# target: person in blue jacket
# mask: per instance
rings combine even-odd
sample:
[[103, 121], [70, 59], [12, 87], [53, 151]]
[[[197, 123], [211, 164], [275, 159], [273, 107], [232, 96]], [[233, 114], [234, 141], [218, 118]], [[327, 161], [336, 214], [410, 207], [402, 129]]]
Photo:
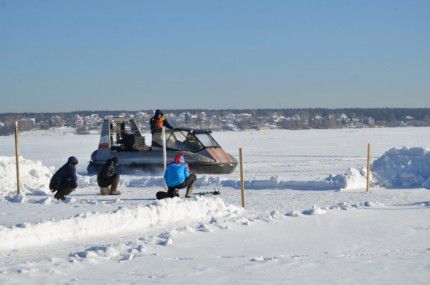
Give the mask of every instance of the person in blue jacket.
[[53, 176], [50, 181], [49, 189], [53, 192], [58, 192], [53, 196], [58, 200], [65, 200], [65, 196], [69, 194], [77, 188], [77, 176], [76, 171], [78, 164], [78, 160], [73, 156], [68, 158], [67, 163], [60, 168]]
[[182, 154], [178, 154], [175, 158], [173, 162], [167, 166], [164, 176], [165, 181], [168, 187], [167, 196], [171, 198], [176, 197], [180, 197], [177, 190], [180, 189], [187, 188], [185, 197], [188, 198], [192, 197], [192, 193], [194, 184], [196, 180], [196, 175], [190, 173], [188, 164], [186, 163], [184, 158]]

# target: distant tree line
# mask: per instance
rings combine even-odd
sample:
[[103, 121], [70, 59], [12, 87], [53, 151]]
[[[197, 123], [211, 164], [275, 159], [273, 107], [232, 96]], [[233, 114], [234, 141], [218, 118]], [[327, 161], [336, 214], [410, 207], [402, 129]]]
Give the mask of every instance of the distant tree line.
[[[269, 116], [275, 113], [290, 117], [302, 112], [306, 112], [311, 116], [319, 115], [323, 116], [327, 116], [331, 114], [339, 114], [343, 113], [350, 117], [355, 116], [372, 117], [377, 121], [400, 121], [405, 119], [405, 117], [410, 116], [417, 120], [424, 120], [430, 118], [430, 108], [338, 108], [334, 109], [324, 108], [304, 108], [302, 109], [293, 108], [289, 109], [204, 109], [163, 109], [164, 113], [171, 113], [175, 114], [183, 112], [197, 113], [204, 112], [210, 115], [224, 116], [231, 113], [235, 114], [242, 113], [248, 113], [254, 116], [261, 117]], [[92, 111], [55, 112], [49, 113], [33, 113], [29, 112], [21, 113], [0, 113], [0, 122], [5, 122], [12, 121], [24, 117], [31, 117], [39, 121], [49, 120], [50, 117], [56, 115], [68, 117], [74, 115], [88, 116], [95, 113], [103, 117], [107, 115], [119, 115], [125, 113], [135, 113], [140, 111], [149, 112], [154, 110], [140, 110], [136, 111], [120, 110], [109, 111], [107, 110], [97, 111]]]
[[[161, 110], [166, 114], [172, 114], [177, 115], [186, 113], [193, 114], [201, 114], [204, 112], [206, 120], [212, 120], [211, 118], [216, 117], [219, 123], [221, 119], [231, 118], [233, 114], [240, 118], [247, 117], [249, 121], [236, 122], [239, 129], [245, 129], [260, 124], [272, 124], [276, 122], [277, 126], [281, 128], [295, 129], [308, 128], [325, 128], [348, 127], [348, 124], [341, 124], [339, 120], [346, 117], [348, 120], [364, 122], [360, 126], [399, 126], [403, 125], [416, 126], [430, 126], [430, 108], [339, 108], [335, 109], [323, 108], [281, 108], [277, 109], [167, 109]], [[13, 133], [14, 128], [13, 125], [16, 120], [21, 120], [27, 118], [34, 119], [32, 124], [39, 129], [47, 129], [53, 126], [56, 126], [55, 121], [61, 121], [67, 126], [73, 126], [73, 121], [76, 121], [76, 117], [90, 117], [95, 114], [102, 118], [108, 115], [117, 116], [123, 114], [135, 114], [141, 112], [151, 115], [154, 110], [140, 110], [136, 111], [122, 110], [110, 111], [112, 110], [103, 110], [101, 111], [83, 111], [63, 112], [41, 113], [0, 113], [0, 135], [7, 135]], [[322, 117], [326, 119], [322, 123], [315, 120]], [[216, 129], [224, 129], [224, 127], [219, 127]]]

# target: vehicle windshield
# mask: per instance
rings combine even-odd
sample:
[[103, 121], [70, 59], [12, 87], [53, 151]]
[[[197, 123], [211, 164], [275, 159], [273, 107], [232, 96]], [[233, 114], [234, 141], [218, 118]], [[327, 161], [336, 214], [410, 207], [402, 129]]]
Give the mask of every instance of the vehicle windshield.
[[166, 139], [166, 144], [167, 148], [176, 150], [180, 150], [193, 152], [197, 152], [203, 149], [204, 147], [196, 138], [195, 136], [188, 131], [180, 131], [176, 130], [170, 134], [166, 134], [167, 140]]
[[216, 142], [210, 134], [206, 133], [202, 133], [200, 134], [196, 134], [196, 136], [201, 143], [206, 147], [219, 147], [218, 143]]

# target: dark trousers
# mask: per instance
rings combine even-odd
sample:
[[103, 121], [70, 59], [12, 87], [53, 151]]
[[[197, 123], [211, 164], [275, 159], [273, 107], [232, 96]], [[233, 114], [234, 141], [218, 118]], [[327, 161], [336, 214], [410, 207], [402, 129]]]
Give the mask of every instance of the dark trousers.
[[69, 194], [75, 189], [68, 185], [60, 185], [60, 188], [59, 188], [54, 196], [57, 200], [65, 200], [65, 196]]
[[100, 181], [98, 181], [99, 186], [102, 187], [108, 187], [112, 185], [112, 187], [116, 189], [119, 183], [120, 178], [121, 177], [117, 174], [114, 175], [109, 177], [104, 178]]
[[190, 176], [182, 183], [178, 185], [174, 186], [169, 186], [168, 188], [168, 192], [167, 192], [169, 197], [179, 197], [179, 193], [178, 195], [177, 189], [180, 189], [187, 188], [187, 194], [185, 195], [191, 194], [194, 184], [197, 178], [196, 175], [192, 174], [190, 174]]

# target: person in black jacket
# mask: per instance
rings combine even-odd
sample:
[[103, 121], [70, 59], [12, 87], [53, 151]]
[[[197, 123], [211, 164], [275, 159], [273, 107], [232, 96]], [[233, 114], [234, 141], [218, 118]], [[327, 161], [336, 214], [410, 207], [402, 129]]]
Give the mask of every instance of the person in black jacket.
[[69, 194], [77, 188], [77, 176], [76, 171], [78, 164], [78, 160], [73, 156], [68, 158], [67, 163], [60, 168], [53, 176], [51, 179], [49, 187], [52, 192], [57, 192], [54, 196], [57, 200], [65, 200], [65, 196]]
[[114, 156], [113, 158], [106, 161], [106, 162], [99, 173], [97, 177], [97, 181], [100, 188], [100, 194], [103, 195], [119, 195], [121, 194], [117, 189], [119, 182], [119, 176], [116, 172], [116, 167], [118, 163], [118, 159]]
[[162, 129], [163, 126], [169, 129], [173, 129], [173, 128], [169, 123], [160, 110], [156, 110], [154, 115], [150, 120], [150, 125], [152, 137], [152, 146], [160, 147], [163, 145], [161, 133]]

